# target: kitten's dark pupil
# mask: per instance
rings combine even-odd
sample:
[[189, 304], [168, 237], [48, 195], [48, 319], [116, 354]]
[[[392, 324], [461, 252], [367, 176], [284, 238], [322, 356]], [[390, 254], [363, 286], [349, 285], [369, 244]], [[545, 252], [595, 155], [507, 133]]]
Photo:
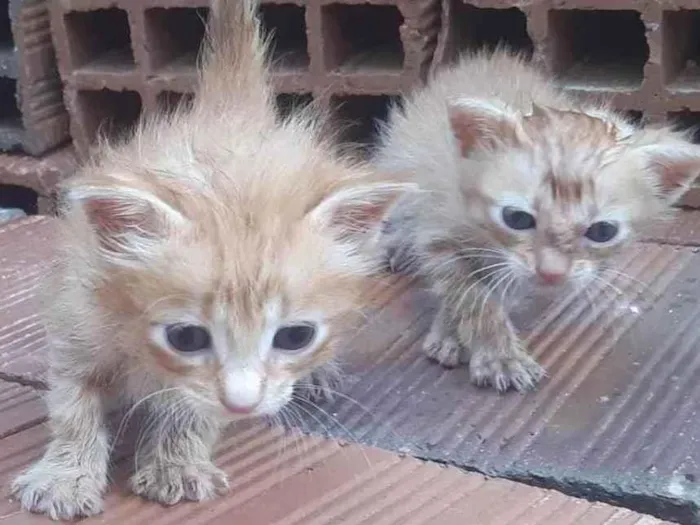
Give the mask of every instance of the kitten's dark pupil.
[[619, 229], [617, 225], [613, 223], [605, 221], [600, 221], [591, 225], [586, 232], [585, 236], [595, 242], [602, 243], [607, 242], [614, 238], [617, 234]]
[[182, 352], [193, 352], [205, 349], [210, 348], [211, 344], [211, 337], [207, 329], [203, 327], [195, 325], [176, 324], [166, 327], [166, 333], [169, 344], [174, 348]]
[[535, 218], [531, 214], [513, 207], [505, 207], [502, 212], [503, 220], [508, 227], [515, 230], [526, 230], [535, 228], [536, 224]]
[[316, 331], [314, 327], [310, 325], [298, 325], [280, 328], [275, 334], [273, 342], [273, 346], [278, 349], [291, 351], [301, 349], [309, 345], [315, 336]]

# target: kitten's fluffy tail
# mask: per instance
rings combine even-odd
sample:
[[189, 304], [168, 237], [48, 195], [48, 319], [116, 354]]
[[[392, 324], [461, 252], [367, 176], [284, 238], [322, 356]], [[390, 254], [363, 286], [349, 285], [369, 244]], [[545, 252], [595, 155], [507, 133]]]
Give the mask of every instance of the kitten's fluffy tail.
[[267, 104], [270, 96], [269, 70], [267, 61], [269, 44], [267, 39], [263, 36], [257, 14], [260, 0], [213, 0], [207, 31], [207, 36], [200, 59], [200, 98], [210, 103], [236, 100], [240, 104], [250, 105], [257, 103]]

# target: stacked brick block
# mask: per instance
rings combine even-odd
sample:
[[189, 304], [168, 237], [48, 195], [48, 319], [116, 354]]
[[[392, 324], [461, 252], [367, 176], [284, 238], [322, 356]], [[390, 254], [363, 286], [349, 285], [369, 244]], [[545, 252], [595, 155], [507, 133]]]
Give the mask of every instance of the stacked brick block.
[[50, 0], [0, 0], [0, 199], [1, 221], [15, 215], [18, 210], [28, 214], [49, 211], [56, 172], [64, 169], [64, 164], [53, 165], [54, 159], [64, 159], [67, 155], [54, 152], [48, 155], [48, 160], [31, 158], [46, 154], [69, 141], [69, 117], [63, 102], [63, 90], [51, 36], [50, 15]]
[[[577, 94], [610, 97], [617, 107], [647, 122], [659, 122], [671, 118], [683, 127], [700, 125], [700, 2], [696, 0], [678, 0], [662, 2], [642, 2], [634, 0], [547, 0], [524, 2], [517, 0], [442, 0], [442, 23], [435, 54], [434, 67], [450, 62], [462, 51], [502, 43], [528, 54], [558, 76], [564, 88]], [[685, 205], [700, 206], [700, 190], [692, 190], [684, 201]]]
[[49, 8], [50, 0], [6, 0], [0, 3], [0, 151], [23, 151], [33, 155], [40, 155], [68, 140], [68, 116], [63, 104], [61, 80], [58, 73], [51, 35]]
[[[364, 124], [355, 128], [355, 139], [362, 139], [372, 118], [382, 114], [390, 97], [398, 94], [424, 76], [431, 63], [439, 22], [439, 0], [372, 0], [363, 3], [356, 0], [272, 0], [263, 2], [261, 16], [266, 29], [274, 31], [275, 80], [281, 109], [313, 99], [337, 108], [343, 117]], [[195, 80], [195, 62], [208, 10], [209, 0], [62, 0], [53, 2], [52, 15], [54, 37], [71, 120], [71, 133], [78, 151], [84, 154], [100, 129], [117, 131], [132, 124], [141, 111], [167, 105], [191, 94]]]

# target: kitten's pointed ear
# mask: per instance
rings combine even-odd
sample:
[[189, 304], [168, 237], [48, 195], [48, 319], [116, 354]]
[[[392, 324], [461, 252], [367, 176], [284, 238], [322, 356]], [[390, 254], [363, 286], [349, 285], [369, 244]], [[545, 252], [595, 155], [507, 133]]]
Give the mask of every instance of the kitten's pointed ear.
[[359, 241], [366, 240], [368, 235], [378, 232], [381, 225], [393, 206], [400, 198], [408, 193], [417, 191], [418, 187], [411, 183], [376, 183], [350, 188], [342, 189], [326, 198], [310, 212], [311, 220], [322, 228], [330, 229], [343, 241]]
[[127, 264], [146, 259], [155, 245], [173, 228], [181, 227], [187, 222], [183, 215], [151, 192], [141, 189], [117, 186], [76, 185], [68, 190], [65, 196], [67, 203], [72, 207], [79, 206], [83, 211], [92, 230], [96, 233], [101, 253], [108, 262], [120, 264]]
[[478, 146], [492, 148], [499, 143], [515, 140], [518, 123], [517, 115], [506, 108], [495, 105], [483, 100], [471, 99], [461, 99], [448, 104], [448, 117], [452, 131], [459, 144], [463, 156]]
[[685, 142], [675, 141], [670, 143], [662, 143], [643, 147], [642, 150], [646, 157], [648, 169], [654, 178], [654, 183], [660, 191], [661, 197], [672, 204], [679, 200], [700, 174], [700, 146]]

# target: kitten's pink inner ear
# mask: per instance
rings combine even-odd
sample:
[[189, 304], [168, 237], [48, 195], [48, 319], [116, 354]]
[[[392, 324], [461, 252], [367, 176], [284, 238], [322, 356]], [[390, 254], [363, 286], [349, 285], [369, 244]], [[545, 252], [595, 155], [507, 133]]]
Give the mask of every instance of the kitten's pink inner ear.
[[376, 202], [374, 203], [364, 203], [350, 204], [339, 207], [333, 217], [331, 226], [338, 226], [344, 229], [352, 229], [357, 231], [366, 230], [381, 221], [386, 211], [387, 206], [385, 202]]
[[459, 143], [461, 154], [465, 156], [479, 146], [493, 147], [499, 142], [515, 139], [515, 119], [498, 108], [479, 104], [459, 102], [448, 107], [448, 115], [453, 134]]
[[660, 182], [663, 189], [667, 192], [671, 193], [683, 190], [686, 187], [700, 174], [700, 159], [695, 159], [691, 160], [679, 161], [665, 163], [661, 162], [657, 163], [661, 176]]
[[184, 217], [175, 209], [149, 191], [127, 187], [88, 187], [73, 187], [67, 194], [68, 201], [80, 206], [84, 212], [103, 250], [102, 255], [109, 261], [118, 264], [135, 261], [147, 255], [145, 250], [152, 246], [159, 238], [163, 238], [171, 227], [180, 228], [186, 225]]
[[134, 206], [129, 209], [126, 208], [124, 203], [117, 199], [99, 198], [95, 198], [86, 201], [84, 204], [84, 209], [90, 221], [94, 228], [107, 235], [120, 233], [130, 229], [138, 229], [142, 231], [149, 231], [148, 205], [143, 205], [138, 207]]
[[657, 182], [664, 194], [672, 200], [680, 198], [684, 192], [700, 174], [700, 147], [693, 144], [685, 144], [671, 146], [661, 145], [649, 147], [647, 151], [650, 155], [650, 167], [657, 177]]
[[331, 228], [345, 238], [364, 234], [377, 228], [388, 213], [397, 200], [407, 192], [417, 189], [413, 184], [389, 183], [387, 184], [376, 184], [363, 187], [342, 190], [324, 200], [311, 212], [313, 219], [322, 225]]

